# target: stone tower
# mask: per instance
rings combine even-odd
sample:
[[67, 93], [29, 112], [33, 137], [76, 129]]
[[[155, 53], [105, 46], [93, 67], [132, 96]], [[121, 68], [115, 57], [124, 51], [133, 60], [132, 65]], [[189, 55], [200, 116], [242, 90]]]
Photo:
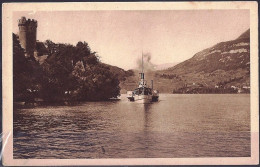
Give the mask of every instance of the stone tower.
[[23, 48], [25, 49], [25, 55], [26, 57], [30, 57], [34, 56], [34, 52], [36, 47], [36, 41], [37, 25], [37, 21], [33, 19], [32, 20], [30, 19], [27, 20], [25, 17], [22, 17], [19, 21], [18, 25], [19, 27], [19, 40], [22, 47]]

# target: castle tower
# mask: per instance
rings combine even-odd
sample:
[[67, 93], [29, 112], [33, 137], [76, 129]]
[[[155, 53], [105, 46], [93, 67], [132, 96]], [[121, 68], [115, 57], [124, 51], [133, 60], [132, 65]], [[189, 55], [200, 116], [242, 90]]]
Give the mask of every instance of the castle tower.
[[22, 47], [23, 48], [24, 48], [26, 53], [25, 54], [26, 57], [30, 57], [34, 56], [34, 53], [36, 45], [36, 39], [37, 25], [37, 21], [33, 19], [28, 19], [27, 21], [25, 17], [20, 18], [18, 23], [19, 29], [19, 40]]

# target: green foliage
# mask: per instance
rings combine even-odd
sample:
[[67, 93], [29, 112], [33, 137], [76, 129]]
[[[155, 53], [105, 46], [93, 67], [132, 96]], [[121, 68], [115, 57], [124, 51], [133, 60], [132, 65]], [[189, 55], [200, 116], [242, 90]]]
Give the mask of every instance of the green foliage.
[[119, 82], [118, 78], [111, 73], [108, 68], [103, 66], [102, 64], [98, 64], [94, 65], [88, 64], [84, 65], [82, 61], [78, 61], [76, 64], [72, 73], [76, 78], [77, 76], [78, 86], [78, 87], [76, 91], [78, 99], [97, 100], [105, 100], [109, 98], [116, 98], [119, 94], [120, 90], [119, 86]]
[[39, 90], [40, 85], [39, 80], [39, 75], [41, 75], [41, 69], [39, 65], [35, 60], [34, 58], [27, 59], [24, 55], [24, 50], [20, 45], [18, 38], [14, 33], [13, 35], [13, 72], [14, 100], [17, 101], [25, 100], [26, 101], [32, 101], [34, 97], [37, 93]]
[[117, 97], [120, 91], [118, 78], [112, 74], [107, 68], [100, 63], [97, 56], [95, 52], [91, 52], [90, 48], [86, 42], [78, 42], [76, 46], [65, 44], [56, 44], [49, 40], [45, 42], [45, 43], [50, 54], [46, 61], [42, 64], [44, 73], [42, 97], [47, 101], [62, 101], [67, 100], [71, 101], [78, 100], [106, 100], [113, 97]]
[[120, 92], [119, 81], [117, 76], [112, 73], [109, 68], [100, 62], [98, 57], [95, 52], [92, 52], [86, 42], [78, 42], [76, 46], [65, 44], [57, 44], [49, 40], [45, 41], [44, 45], [47, 49], [48, 57], [43, 64], [40, 65], [34, 58], [26, 59], [24, 55], [24, 51], [20, 45], [17, 36], [13, 35], [14, 70], [14, 93], [15, 101], [20, 100], [22, 101], [33, 102], [35, 98], [41, 98], [45, 101], [52, 102], [77, 101], [90, 100], [106, 100], [110, 98], [116, 98]]

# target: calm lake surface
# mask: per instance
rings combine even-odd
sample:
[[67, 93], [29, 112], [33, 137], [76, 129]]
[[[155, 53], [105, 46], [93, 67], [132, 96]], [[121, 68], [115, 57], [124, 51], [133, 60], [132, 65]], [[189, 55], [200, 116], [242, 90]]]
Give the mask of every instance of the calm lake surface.
[[193, 95], [161, 94], [159, 102], [145, 105], [127, 101], [126, 95], [122, 95], [120, 101], [106, 102], [87, 102], [79, 104], [75, 106], [43, 106], [27, 109], [14, 109], [14, 158], [35, 158], [39, 159], [46, 158], [64, 158], [68, 159], [81, 158], [150, 158], [207, 157], [246, 157], [250, 156], [250, 94], [245, 94]]

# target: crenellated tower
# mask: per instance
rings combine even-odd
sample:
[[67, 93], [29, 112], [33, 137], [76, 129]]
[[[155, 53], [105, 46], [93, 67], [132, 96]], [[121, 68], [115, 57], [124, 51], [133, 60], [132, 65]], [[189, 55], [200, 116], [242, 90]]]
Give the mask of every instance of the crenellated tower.
[[21, 46], [25, 49], [25, 56], [28, 57], [32, 57], [34, 56], [34, 52], [36, 47], [36, 43], [37, 25], [37, 21], [33, 19], [32, 20], [30, 19], [27, 20], [25, 17], [23, 17], [18, 21], [19, 31], [19, 38]]

